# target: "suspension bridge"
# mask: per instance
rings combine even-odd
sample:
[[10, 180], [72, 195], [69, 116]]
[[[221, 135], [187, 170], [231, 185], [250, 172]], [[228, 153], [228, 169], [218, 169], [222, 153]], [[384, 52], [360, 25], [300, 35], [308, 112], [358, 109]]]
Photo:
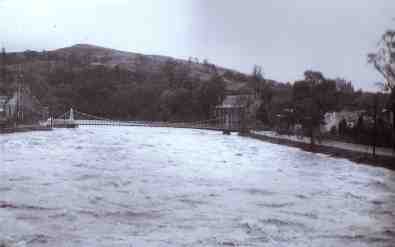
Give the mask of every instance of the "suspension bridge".
[[[16, 101], [15, 105], [7, 118], [7, 122], [2, 125], [0, 122], [0, 129], [4, 129], [7, 124], [13, 123], [14, 126], [25, 127], [28, 129], [44, 128], [48, 129], [55, 128], [74, 128], [80, 126], [131, 126], [154, 127], [162, 127], [185, 128], [202, 129], [222, 131], [227, 134], [231, 132], [239, 132], [246, 129], [243, 121], [239, 117], [235, 117], [233, 114], [223, 115], [220, 114], [214, 118], [200, 121], [188, 122], [160, 122], [138, 121], [132, 121], [116, 120], [78, 111], [79, 110], [71, 109], [56, 117], [49, 117], [49, 108], [41, 103], [32, 93], [29, 88], [20, 85], [11, 99]], [[37, 123], [37, 121], [41, 122], [39, 126], [36, 126], [32, 123]]]
[[61, 115], [57, 117], [48, 119], [43, 125], [54, 127], [52, 128], [75, 128], [79, 126], [121, 126], [128, 127], [126, 126], [155, 127], [163, 127], [182, 128], [201, 129], [221, 131], [227, 134], [231, 132], [240, 132], [242, 128], [242, 124], [235, 122], [230, 122], [224, 119], [219, 118], [215, 118], [201, 121], [189, 122], [160, 122], [138, 121], [127, 121], [115, 120], [81, 112], [74, 109], [70, 109], [70, 110]]

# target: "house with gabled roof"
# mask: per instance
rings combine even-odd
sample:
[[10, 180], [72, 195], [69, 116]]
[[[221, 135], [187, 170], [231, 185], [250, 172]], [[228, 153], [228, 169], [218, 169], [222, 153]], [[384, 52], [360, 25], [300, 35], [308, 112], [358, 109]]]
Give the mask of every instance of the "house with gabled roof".
[[15, 115], [17, 111], [17, 94], [15, 93], [12, 97], [3, 95], [0, 96], [0, 120], [5, 120], [12, 119]]
[[6, 104], [8, 100], [8, 96], [6, 96], [0, 95], [0, 121], [5, 119], [6, 117]]

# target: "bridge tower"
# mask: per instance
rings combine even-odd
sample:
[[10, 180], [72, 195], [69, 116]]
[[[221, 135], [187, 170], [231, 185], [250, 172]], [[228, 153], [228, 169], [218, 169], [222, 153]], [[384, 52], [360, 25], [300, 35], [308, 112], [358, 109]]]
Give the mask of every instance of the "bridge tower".
[[78, 127], [78, 125], [75, 121], [74, 116], [74, 110], [75, 109], [71, 108], [69, 114], [70, 112], [69, 118], [66, 122], [65, 120], [65, 127], [68, 128], [74, 128]]
[[74, 121], [74, 111], [72, 107], [70, 110], [70, 114], [69, 119], [70, 121]]

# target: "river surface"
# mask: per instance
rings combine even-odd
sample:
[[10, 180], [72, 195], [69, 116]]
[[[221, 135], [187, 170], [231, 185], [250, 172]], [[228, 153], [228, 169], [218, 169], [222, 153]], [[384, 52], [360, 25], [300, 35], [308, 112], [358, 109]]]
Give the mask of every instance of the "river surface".
[[218, 132], [182, 129], [131, 127], [84, 127], [76, 129], [62, 129], [49, 132], [37, 132], [0, 135], [0, 240], [7, 246], [96, 247], [100, 246], [117, 247], [137, 247], [144, 246], [167, 247], [192, 246], [315, 246], [326, 247], [395, 246], [395, 172], [381, 168], [359, 165], [343, 159], [331, 158], [325, 155], [308, 153], [297, 149], [263, 142], [234, 135], [226, 136]]

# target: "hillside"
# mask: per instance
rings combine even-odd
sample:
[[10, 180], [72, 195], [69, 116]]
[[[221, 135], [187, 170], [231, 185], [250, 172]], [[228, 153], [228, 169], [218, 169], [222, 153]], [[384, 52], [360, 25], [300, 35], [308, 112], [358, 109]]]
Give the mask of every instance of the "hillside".
[[[80, 44], [51, 51], [31, 51], [3, 54], [0, 65], [0, 95], [11, 95], [21, 83], [34, 96], [40, 101], [42, 106], [47, 106], [52, 116], [59, 116], [72, 107], [80, 111], [98, 116], [124, 120], [172, 121], [199, 121], [213, 118], [215, 107], [220, 104], [226, 94], [254, 94], [258, 97], [248, 104], [254, 108], [251, 115], [257, 119], [270, 124], [276, 124], [277, 117], [284, 115], [284, 110], [295, 108], [295, 95], [309, 99], [303, 87], [295, 91], [295, 85], [288, 83], [286, 84], [263, 78], [261, 67], [254, 67], [252, 75], [248, 75], [212, 64], [206, 61], [200, 62], [195, 59], [185, 60], [162, 56], [133, 53], [84, 44]], [[326, 78], [319, 72], [315, 72], [324, 77], [329, 89], [321, 92], [330, 102], [331, 110], [339, 111], [345, 109], [351, 111], [372, 109], [373, 95], [359, 91], [355, 92], [351, 83], [344, 80]], [[383, 94], [378, 105], [384, 105], [388, 98]], [[297, 81], [297, 85], [310, 85], [305, 81]], [[304, 109], [305, 104], [302, 100], [300, 107]]]
[[[87, 44], [76, 44], [74, 46], [63, 48], [49, 52], [49, 54], [54, 54], [55, 56], [67, 58], [68, 57], [73, 57], [83, 61], [85, 61], [94, 66], [102, 65], [112, 67], [119, 66], [119, 67], [133, 72], [137, 72], [139, 66], [145, 66], [144, 70], [150, 70], [153, 72], [159, 72], [167, 62], [172, 61], [178, 64], [189, 66], [191, 75], [203, 80], [208, 80], [213, 72], [210, 68], [213, 65], [203, 61], [201, 63], [196, 59], [184, 60], [171, 57], [156, 55], [147, 55], [136, 53], [123, 51]], [[231, 77], [230, 74], [235, 74], [236, 76], [243, 77], [243, 74], [231, 69], [225, 69], [215, 64], [216, 71], [220, 76], [227, 75]], [[231, 81], [236, 78], [228, 78]]]
[[242, 73], [211, 64], [207, 61], [200, 62], [196, 59], [185, 60], [156, 55], [148, 55], [111, 49], [87, 44], [78, 44], [73, 46], [50, 51], [28, 51], [17, 53], [7, 53], [3, 59], [5, 71], [2, 76], [3, 88], [15, 88], [16, 82], [22, 80], [41, 101], [45, 105], [51, 106], [51, 111], [55, 114], [59, 113], [72, 106], [90, 113], [119, 118], [153, 120], [187, 120], [206, 119], [212, 114], [212, 110], [221, 100], [226, 92], [237, 93], [247, 93], [251, 91], [248, 81], [250, 77]]

